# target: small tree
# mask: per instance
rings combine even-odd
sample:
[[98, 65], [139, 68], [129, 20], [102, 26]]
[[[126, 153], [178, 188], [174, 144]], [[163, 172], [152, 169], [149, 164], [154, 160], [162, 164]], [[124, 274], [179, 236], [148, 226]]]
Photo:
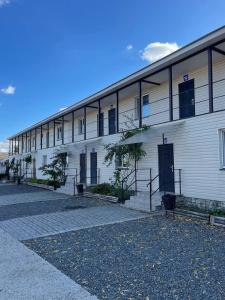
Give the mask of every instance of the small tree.
[[52, 181], [55, 188], [59, 187], [63, 184], [65, 184], [66, 178], [65, 172], [66, 168], [66, 153], [58, 153], [53, 159], [51, 163], [44, 166], [38, 169], [42, 171], [43, 175], [48, 176], [50, 181]]
[[[107, 166], [111, 165], [112, 163], [118, 156], [123, 158], [124, 163], [127, 168], [123, 169], [118, 169], [114, 172], [112, 181], [112, 185], [116, 186], [117, 188], [121, 188], [122, 181], [129, 178], [129, 173], [133, 173], [135, 177], [137, 166], [137, 162], [146, 155], [145, 151], [142, 147], [143, 143], [128, 144], [120, 145], [120, 143], [135, 135], [147, 130], [150, 127], [145, 125], [141, 128], [136, 128], [127, 130], [121, 133], [120, 141], [116, 144], [111, 144], [105, 145], [106, 154], [104, 162], [105, 162]], [[133, 127], [132, 119], [130, 122]], [[125, 190], [127, 187], [125, 184]], [[127, 123], [128, 127], [128, 121]]]

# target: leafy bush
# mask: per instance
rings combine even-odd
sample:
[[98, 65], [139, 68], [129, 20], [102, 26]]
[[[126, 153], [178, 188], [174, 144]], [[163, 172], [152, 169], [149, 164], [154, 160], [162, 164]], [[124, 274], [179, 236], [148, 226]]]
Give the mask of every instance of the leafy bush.
[[103, 183], [101, 184], [96, 185], [93, 187], [91, 187], [91, 192], [94, 193], [106, 195], [111, 195], [112, 190], [112, 186], [108, 183]]
[[133, 193], [134, 192], [125, 188], [122, 194], [122, 190], [121, 187], [116, 186], [108, 183], [101, 183], [103, 184], [99, 184], [91, 188], [91, 192], [94, 193], [110, 196], [118, 197], [119, 200], [128, 200]]
[[42, 184], [51, 186], [55, 186], [57, 183], [52, 180], [45, 179], [41, 179], [31, 178], [27, 181], [31, 183]]
[[225, 217], [225, 210], [219, 209], [214, 209], [210, 211], [210, 213], [211, 215]]

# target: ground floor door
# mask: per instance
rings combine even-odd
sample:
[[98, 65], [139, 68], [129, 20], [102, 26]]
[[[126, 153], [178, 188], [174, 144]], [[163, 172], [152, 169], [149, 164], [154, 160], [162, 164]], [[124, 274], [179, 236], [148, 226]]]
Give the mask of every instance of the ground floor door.
[[158, 155], [159, 175], [159, 187], [160, 191], [171, 192], [175, 192], [174, 173], [174, 159], [173, 144], [164, 144], [162, 145], [158, 145]]
[[97, 152], [94, 152], [90, 153], [90, 174], [91, 178], [90, 180], [91, 184], [97, 184]]
[[80, 156], [80, 183], [86, 183], [86, 155], [85, 153], [81, 153]]

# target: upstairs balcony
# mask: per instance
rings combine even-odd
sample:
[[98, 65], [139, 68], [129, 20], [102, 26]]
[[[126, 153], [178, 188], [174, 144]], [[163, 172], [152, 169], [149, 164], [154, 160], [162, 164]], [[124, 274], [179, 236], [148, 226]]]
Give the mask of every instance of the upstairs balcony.
[[10, 139], [10, 146], [9, 151], [10, 155], [21, 154], [71, 143], [78, 143], [82, 141], [95, 139], [99, 137], [116, 134], [145, 125], [155, 125], [199, 116], [225, 110], [225, 41], [220, 42], [190, 56], [175, 62], [171, 65], [163, 67], [160, 71], [154, 72], [127, 84], [119, 89], [113, 90], [107, 94], [90, 102], [85, 103], [78, 108], [70, 111], [63, 112], [58, 116], [31, 128]]

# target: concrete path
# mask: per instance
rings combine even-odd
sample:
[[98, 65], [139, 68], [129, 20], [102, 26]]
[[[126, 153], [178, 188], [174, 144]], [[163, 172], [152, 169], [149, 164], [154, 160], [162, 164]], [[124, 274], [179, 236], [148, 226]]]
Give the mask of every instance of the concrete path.
[[34, 192], [22, 193], [17, 194], [1, 195], [1, 188], [0, 190], [0, 208], [1, 206], [10, 205], [24, 203], [34, 202], [43, 201], [55, 200], [60, 199], [66, 199], [70, 197], [69, 195], [61, 194], [59, 194], [49, 191]]
[[65, 300], [63, 299], [70, 300], [70, 299], [77, 300], [97, 300], [96, 296], [92, 296], [84, 289], [53, 266], [19, 242], [0, 229], [0, 300], [23, 300], [27, 299], [32, 300]]
[[83, 209], [78, 209], [66, 212], [62, 212], [38, 215], [20, 218], [12, 219], [5, 221], [0, 222], [0, 228], [8, 233], [15, 238], [19, 240], [26, 240], [43, 236], [46, 236], [64, 232], [97, 226], [139, 219], [140, 218], [146, 217], [146, 214], [137, 211], [133, 211], [116, 205], [114, 206], [110, 206], [94, 207]]

